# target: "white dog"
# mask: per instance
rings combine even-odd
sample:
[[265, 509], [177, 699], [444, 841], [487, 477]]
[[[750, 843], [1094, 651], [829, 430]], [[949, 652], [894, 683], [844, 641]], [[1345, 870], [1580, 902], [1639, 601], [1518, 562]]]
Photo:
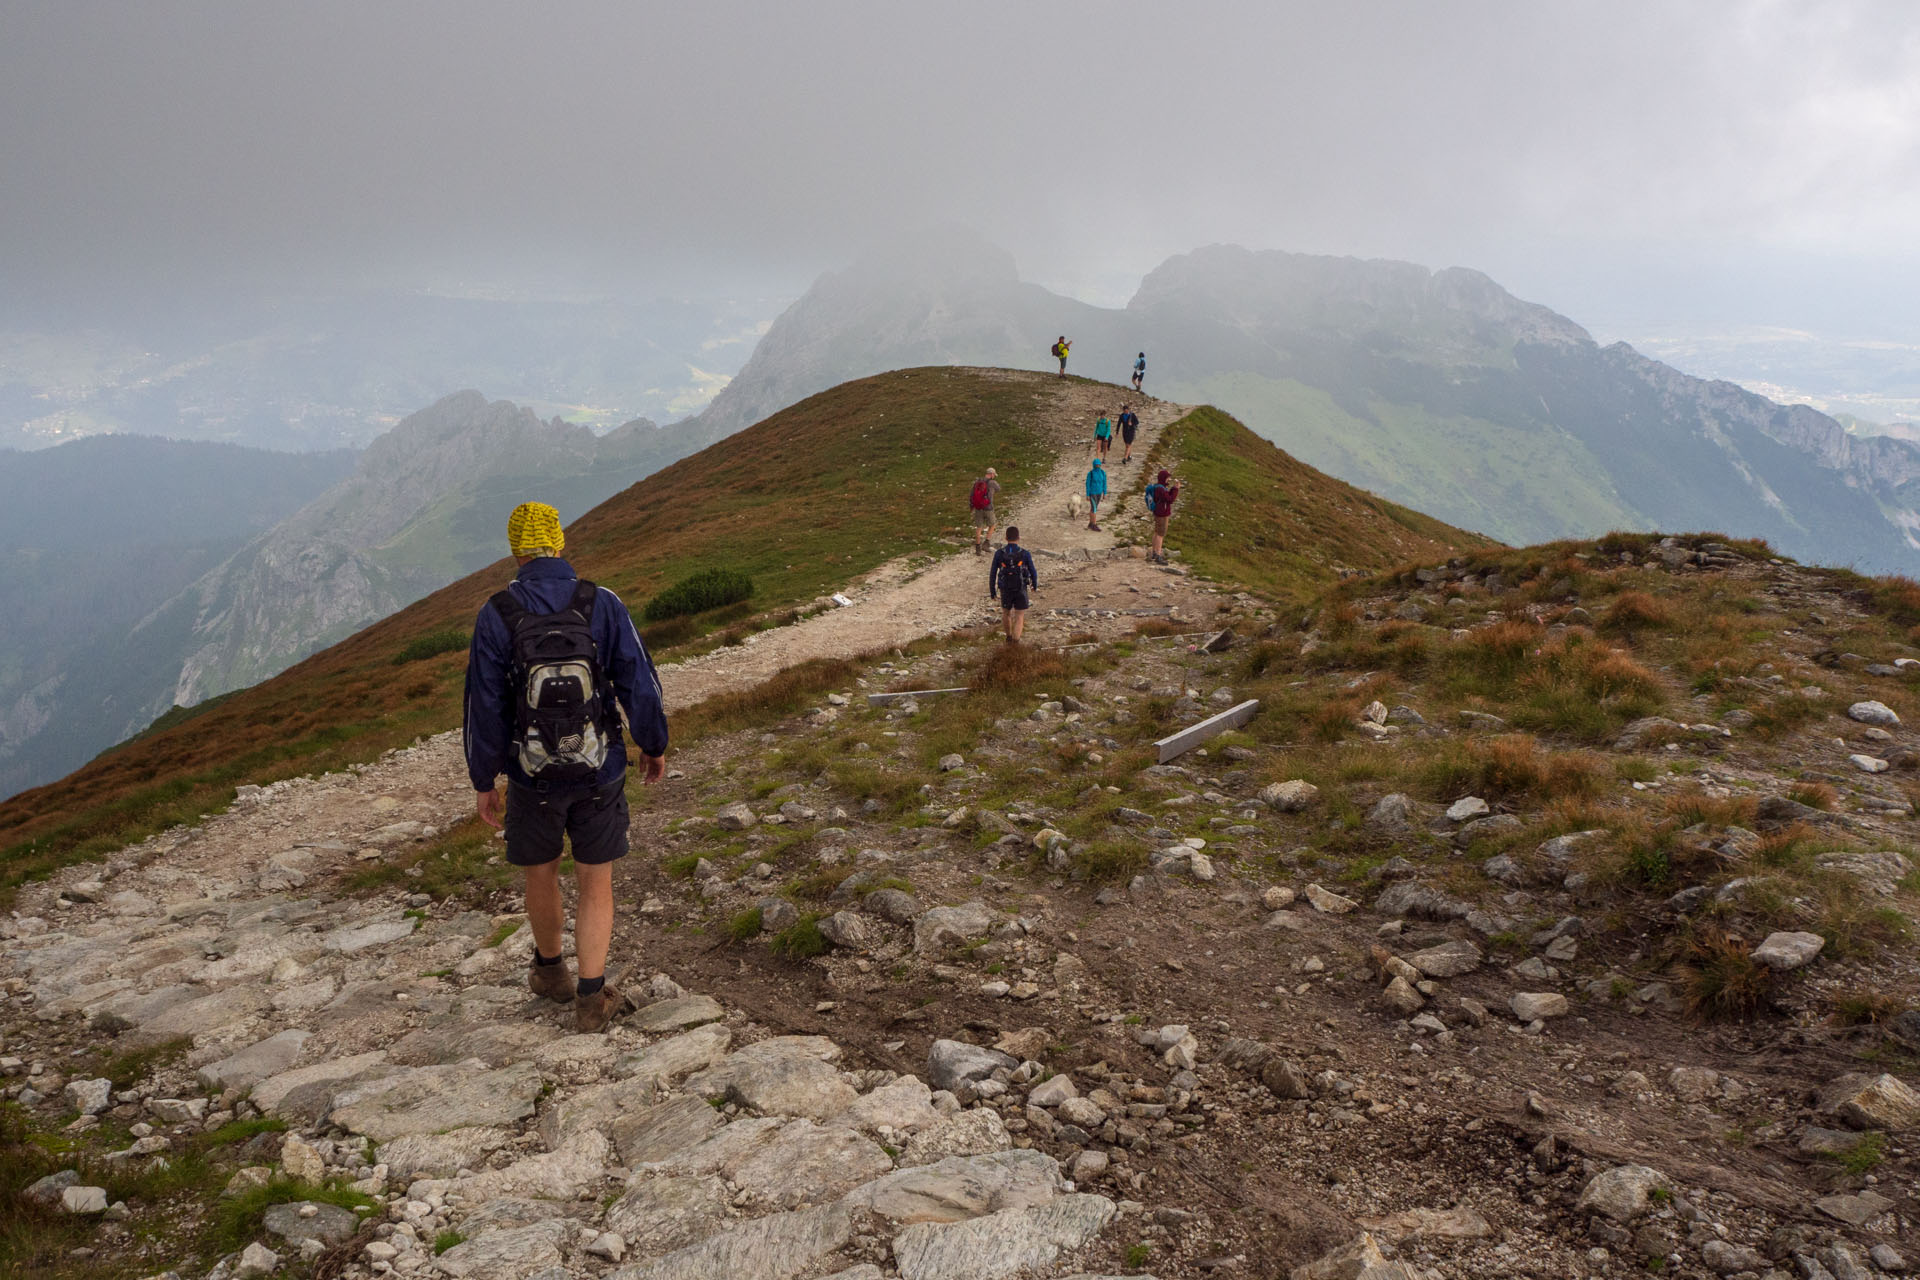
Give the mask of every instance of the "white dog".
[[1069, 497], [1068, 508], [1069, 519], [1078, 520], [1087, 514], [1087, 499], [1082, 495], [1076, 494]]

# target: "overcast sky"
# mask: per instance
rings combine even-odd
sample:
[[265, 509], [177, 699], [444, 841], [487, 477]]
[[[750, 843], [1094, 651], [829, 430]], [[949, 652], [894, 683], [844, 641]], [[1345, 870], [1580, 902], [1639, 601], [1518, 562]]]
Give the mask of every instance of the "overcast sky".
[[637, 4], [0, 2], [0, 289], [111, 298], [119, 291], [239, 277], [283, 283], [555, 283], [647, 292], [796, 288], [876, 235], [936, 218], [970, 225], [1015, 252], [1025, 276], [1097, 301], [1118, 302], [1163, 257], [1210, 242], [1471, 265], [1601, 331], [1747, 321], [1896, 337], [1920, 329], [1920, 3], [1548, 2], [1540, 3], [882, 3]]

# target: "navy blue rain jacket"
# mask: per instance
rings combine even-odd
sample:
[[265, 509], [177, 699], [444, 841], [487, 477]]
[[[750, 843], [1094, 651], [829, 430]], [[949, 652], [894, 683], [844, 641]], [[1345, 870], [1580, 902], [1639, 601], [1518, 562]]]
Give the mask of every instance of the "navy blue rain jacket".
[[[497, 775], [504, 772], [514, 785], [536, 786], [524, 773], [510, 749], [513, 737], [512, 647], [508, 627], [490, 603], [479, 611], [471, 641], [464, 700], [464, 751], [473, 788], [479, 792], [493, 789]], [[668, 731], [659, 679], [625, 606], [614, 592], [601, 586], [591, 618], [591, 629], [602, 670], [612, 685], [634, 739], [646, 755], [663, 755], [668, 745]], [[568, 607], [578, 580], [574, 569], [562, 558], [540, 557], [526, 563], [508, 588], [532, 614], [552, 614]], [[601, 786], [621, 778], [628, 764], [624, 737], [616, 735], [594, 785]]]
[[1037, 573], [1034, 559], [1027, 550], [1017, 544], [1007, 544], [995, 551], [989, 567], [989, 597], [995, 597], [999, 590], [1001, 571], [1004, 567], [1017, 575], [1017, 579], [1037, 589]]

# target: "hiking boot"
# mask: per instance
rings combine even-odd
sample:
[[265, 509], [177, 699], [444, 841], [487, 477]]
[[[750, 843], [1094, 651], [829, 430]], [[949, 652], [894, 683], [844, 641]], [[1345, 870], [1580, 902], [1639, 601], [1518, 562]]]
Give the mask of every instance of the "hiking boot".
[[631, 1000], [610, 983], [591, 995], [574, 997], [576, 1030], [580, 1033], [596, 1033], [605, 1030], [616, 1017], [636, 1007]]
[[574, 980], [565, 961], [551, 965], [541, 965], [530, 959], [529, 987], [533, 994], [560, 1003], [568, 1003], [574, 999], [575, 987]]

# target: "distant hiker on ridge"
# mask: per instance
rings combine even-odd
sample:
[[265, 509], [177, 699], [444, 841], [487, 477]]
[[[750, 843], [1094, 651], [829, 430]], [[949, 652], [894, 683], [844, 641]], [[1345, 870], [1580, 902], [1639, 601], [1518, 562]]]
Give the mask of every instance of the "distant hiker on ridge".
[[1130, 463], [1132, 450], [1139, 424], [1138, 416], [1131, 411], [1130, 405], [1123, 404], [1118, 420], [1122, 438], [1125, 448], [1122, 464]]
[[1098, 508], [1101, 500], [1108, 492], [1108, 479], [1102, 458], [1097, 457], [1092, 460], [1090, 469], [1085, 479], [1085, 491], [1089, 506], [1089, 530], [1098, 531]]
[[1157, 481], [1147, 487], [1144, 498], [1153, 522], [1153, 529], [1149, 559], [1156, 563], [1166, 564], [1163, 544], [1174, 505], [1180, 494], [1180, 484], [1171, 479], [1169, 471], [1163, 469], [1158, 472]]
[[[506, 832], [506, 861], [526, 871], [525, 905], [535, 942], [528, 987], [538, 996], [573, 1005], [577, 1031], [598, 1032], [633, 1004], [604, 978], [613, 924], [612, 862], [626, 855], [630, 815], [624, 789], [627, 761], [620, 711], [644, 756], [642, 780], [650, 784], [664, 776], [668, 733], [658, 678], [625, 606], [615, 593], [581, 578], [560, 555], [565, 539], [556, 509], [531, 501], [515, 508], [508, 520], [508, 541], [520, 568], [517, 579], [480, 609], [472, 634], [464, 700], [464, 750], [481, 820]], [[574, 942], [580, 978], [571, 978], [563, 957], [564, 903], [557, 871], [565, 836], [571, 844], [577, 890]], [[502, 771], [509, 778], [505, 793], [496, 787]]]
[[1100, 457], [1104, 459], [1107, 455], [1111, 447], [1113, 432], [1113, 424], [1103, 412], [1098, 419], [1094, 430], [1095, 446]]
[[1059, 376], [1064, 377], [1066, 373], [1066, 367], [1071, 344], [1062, 334], [1051, 348], [1051, 353], [1059, 362]]
[[1141, 389], [1146, 367], [1144, 352], [1138, 354], [1133, 366], [1131, 382], [1133, 388], [1137, 391]]
[[1002, 609], [1007, 643], [1019, 643], [1023, 634], [1025, 614], [1030, 607], [1029, 587], [1037, 589], [1037, 572], [1032, 555], [1019, 545], [1019, 529], [1010, 525], [1006, 531], [1006, 544], [995, 552], [989, 571], [989, 598], [998, 596]]
[[975, 481], [970, 494], [971, 519], [974, 531], [974, 547], [976, 556], [983, 554], [983, 546], [990, 546], [994, 523], [994, 502], [1000, 487], [995, 469], [989, 467], [981, 478]]

